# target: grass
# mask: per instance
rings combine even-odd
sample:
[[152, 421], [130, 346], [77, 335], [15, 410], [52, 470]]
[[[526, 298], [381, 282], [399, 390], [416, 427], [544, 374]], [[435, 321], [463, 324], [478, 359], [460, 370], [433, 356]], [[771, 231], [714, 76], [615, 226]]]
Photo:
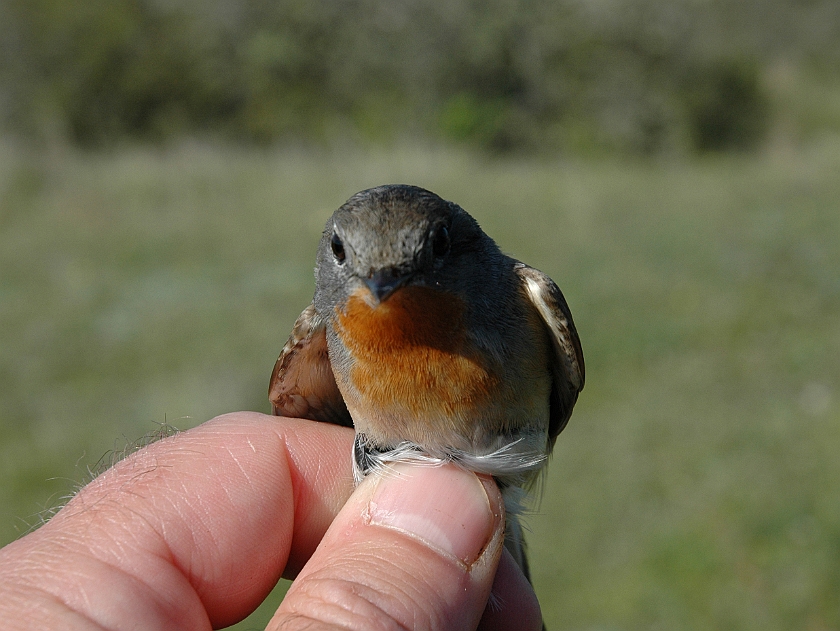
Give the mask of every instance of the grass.
[[[673, 164], [489, 160], [450, 150], [243, 151], [189, 143], [163, 150], [130, 148], [103, 155], [64, 150], [36, 153], [0, 144], [0, 543], [8, 542], [39, 522], [39, 515], [86, 480], [99, 459], [168, 423], [183, 429], [234, 409], [268, 410], [265, 392], [271, 367], [296, 315], [311, 299], [316, 241], [330, 212], [351, 194], [370, 185], [400, 181], [420, 184], [462, 204], [508, 252], [546, 271], [562, 286], [575, 315], [587, 358], [587, 384], [570, 425], [558, 442], [543, 500], [528, 521], [535, 583], [550, 629], [835, 629], [840, 627], [840, 457], [840, 139], [833, 138], [798, 149]], [[240, 629], [263, 626], [283, 588]]]

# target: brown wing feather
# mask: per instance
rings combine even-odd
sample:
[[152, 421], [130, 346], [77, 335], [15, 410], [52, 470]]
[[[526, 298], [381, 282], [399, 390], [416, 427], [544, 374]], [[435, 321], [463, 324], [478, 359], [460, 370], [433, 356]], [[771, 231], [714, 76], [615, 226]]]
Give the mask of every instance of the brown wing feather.
[[291, 334], [274, 366], [269, 387], [269, 396], [273, 414], [314, 420], [352, 427], [352, 420], [337, 386], [328, 356], [325, 324], [310, 304], [296, 321]]
[[579, 338], [575, 328], [571, 313], [560, 289], [546, 274], [519, 262], [515, 270], [522, 281], [528, 296], [543, 320], [553, 342], [554, 354], [552, 365], [553, 379], [550, 407], [549, 442], [550, 446], [568, 422], [579, 393], [584, 388], [585, 374], [584, 359]]

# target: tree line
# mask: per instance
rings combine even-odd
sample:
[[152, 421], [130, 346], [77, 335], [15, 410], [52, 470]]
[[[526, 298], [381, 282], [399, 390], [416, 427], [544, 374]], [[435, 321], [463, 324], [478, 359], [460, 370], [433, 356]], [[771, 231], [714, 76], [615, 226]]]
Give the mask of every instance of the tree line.
[[415, 136], [465, 143], [498, 152], [514, 151], [654, 153], [746, 149], [761, 143], [773, 115], [762, 78], [768, 64], [782, 56], [829, 69], [840, 67], [840, 2], [823, 0], [432, 0], [6, 0], [0, 4], [0, 124], [6, 131], [35, 138], [61, 137], [82, 145], [97, 146], [132, 138], [161, 139], [188, 134], [210, 134], [247, 142], [327, 142], [342, 137], [375, 142]]

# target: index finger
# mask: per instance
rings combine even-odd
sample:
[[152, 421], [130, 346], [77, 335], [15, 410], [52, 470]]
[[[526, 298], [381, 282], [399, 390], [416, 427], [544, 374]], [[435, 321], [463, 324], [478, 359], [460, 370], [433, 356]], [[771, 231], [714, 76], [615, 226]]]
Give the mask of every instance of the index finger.
[[[215, 627], [228, 625], [246, 616], [264, 599], [282, 573], [293, 576], [311, 554], [330, 522], [353, 491], [351, 464], [353, 430], [305, 420], [279, 418], [253, 413], [229, 414], [149, 446], [122, 461], [87, 485], [46, 526], [3, 549], [0, 573], [39, 594], [48, 594], [71, 611], [108, 628], [153, 611], [163, 621], [184, 621], [199, 616]], [[90, 590], [97, 583], [108, 585], [109, 590]]]

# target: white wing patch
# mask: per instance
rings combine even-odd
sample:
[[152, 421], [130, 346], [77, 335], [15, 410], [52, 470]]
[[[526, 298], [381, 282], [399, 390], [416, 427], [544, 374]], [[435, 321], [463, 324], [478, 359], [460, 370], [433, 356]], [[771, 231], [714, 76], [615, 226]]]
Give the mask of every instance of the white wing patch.
[[[570, 360], [575, 357], [574, 345], [568, 334], [569, 330], [569, 324], [559, 308], [553, 307], [546, 299], [547, 290], [540, 282], [529, 276], [523, 276], [526, 290], [533, 304], [537, 309], [544, 322], [548, 327], [555, 342], [563, 351], [566, 357]], [[582, 386], [579, 370], [571, 370], [567, 376], [579, 390]]]
[[553, 337], [561, 342], [564, 347], [570, 346], [570, 341], [567, 337], [564, 329], [560, 327], [561, 324], [566, 325], [565, 319], [559, 319], [556, 310], [551, 309], [545, 300], [542, 286], [536, 281], [529, 277], [525, 277], [526, 288], [533, 303], [537, 308], [543, 320], [549, 327]]

